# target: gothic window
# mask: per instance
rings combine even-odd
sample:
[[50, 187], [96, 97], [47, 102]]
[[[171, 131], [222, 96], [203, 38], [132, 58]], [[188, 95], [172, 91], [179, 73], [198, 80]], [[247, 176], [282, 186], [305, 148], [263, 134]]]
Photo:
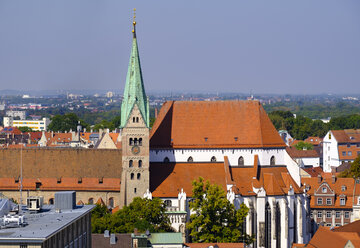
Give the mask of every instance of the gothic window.
[[129, 168], [132, 168], [133, 166], [133, 160], [130, 160], [129, 163]]
[[244, 159], [241, 155], [238, 160], [238, 164], [239, 166], [243, 166], [244, 164]]
[[142, 160], [139, 160], [138, 163], [138, 167], [141, 168], [142, 166]]
[[190, 156], [187, 160], [187, 162], [193, 162], [193, 158]]
[[88, 204], [92, 205], [93, 203], [94, 205], [94, 199], [93, 198], [89, 198], [88, 200]]
[[54, 198], [50, 198], [49, 201], [49, 205], [53, 205], [54, 203]]
[[271, 209], [269, 204], [267, 201], [265, 208], [265, 247], [270, 248], [271, 248]]
[[115, 207], [114, 206], [114, 198], [112, 197], [109, 198], [108, 206], [111, 208]]
[[276, 248], [280, 248], [281, 246], [281, 213], [279, 203], [276, 204], [275, 221], [275, 226], [276, 244]]
[[164, 159], [164, 163], [169, 163], [170, 161], [168, 157], [165, 157]]
[[135, 117], [133, 117], [133, 123], [135, 123]]
[[132, 172], [130, 177], [132, 181], [134, 178], [134, 173], [133, 174]]
[[139, 121], [139, 117], [136, 117], [136, 121], [138, 124]]
[[138, 139], [136, 138], [134, 138], [134, 145], [138, 145]]
[[142, 146], [142, 138], [139, 138], [139, 146]]
[[275, 165], [275, 158], [273, 155], [270, 160], [270, 165]]
[[293, 235], [294, 239], [293, 243], [297, 243], [297, 228], [298, 230], [297, 225], [297, 205], [294, 201], [294, 217], [293, 215], [294, 219], [294, 227], [293, 229], [294, 233]]
[[211, 162], [216, 162], [216, 157], [214, 156], [211, 157]]
[[166, 207], [171, 207], [172, 205], [172, 204], [171, 200], [165, 200], [164, 203]]
[[133, 144], [133, 139], [131, 137], [129, 140], [129, 145], [132, 146]]
[[139, 173], [137, 173], [137, 180], [140, 180], [141, 176], [141, 174]]

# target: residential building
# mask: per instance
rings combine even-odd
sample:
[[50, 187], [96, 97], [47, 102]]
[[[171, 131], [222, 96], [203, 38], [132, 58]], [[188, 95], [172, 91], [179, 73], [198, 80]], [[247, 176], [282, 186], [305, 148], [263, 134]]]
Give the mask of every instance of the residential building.
[[4, 116], [3, 121], [4, 126], [13, 127], [28, 127], [35, 131], [46, 131], [48, 126], [50, 123], [50, 119], [45, 117], [43, 119], [39, 120], [16, 120], [12, 117], [5, 117]]
[[347, 129], [345, 130], [330, 130], [325, 136], [323, 142], [323, 168], [325, 172], [331, 172], [333, 167], [339, 167], [342, 163], [347, 162], [351, 162], [360, 155], [360, 130]]
[[320, 165], [320, 156], [316, 150], [298, 150], [294, 147], [287, 147], [286, 150], [287, 152], [293, 160], [295, 160], [298, 165], [303, 168], [304, 167], [319, 167]]

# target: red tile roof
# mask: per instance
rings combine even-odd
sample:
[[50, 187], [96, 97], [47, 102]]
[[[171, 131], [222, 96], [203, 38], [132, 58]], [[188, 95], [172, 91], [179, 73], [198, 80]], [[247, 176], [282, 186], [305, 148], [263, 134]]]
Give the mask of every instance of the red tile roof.
[[320, 156], [317, 152], [316, 150], [298, 150], [294, 147], [286, 147], [286, 150], [290, 157], [295, 158], [319, 158]]
[[156, 148], [168, 147], [181, 148], [200, 148], [219, 147], [223, 148], [230, 147], [285, 147], [285, 144], [279, 135], [262, 106], [258, 101], [217, 101], [213, 102], [201, 101], [170, 101], [164, 103], [162, 107], [151, 131], [150, 140], [151, 147]]
[[304, 142], [309, 143], [315, 145], [319, 145], [323, 140], [323, 138], [312, 136], [308, 137], [308, 138], [304, 140]]
[[356, 143], [360, 142], [360, 129], [346, 129], [344, 130], [331, 130], [331, 131], [333, 135], [336, 139], [338, 143]]
[[220, 248], [241, 248], [245, 247], [244, 244], [245, 243], [185, 243], [186, 247], [195, 248], [207, 248], [211, 246], [215, 247], [213, 246], [217, 245]]

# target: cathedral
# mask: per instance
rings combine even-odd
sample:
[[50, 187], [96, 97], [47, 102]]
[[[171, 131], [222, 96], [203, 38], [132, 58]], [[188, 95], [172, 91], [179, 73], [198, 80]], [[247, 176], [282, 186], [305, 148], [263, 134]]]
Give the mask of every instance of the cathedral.
[[164, 103], [152, 128], [149, 125], [149, 101], [146, 95], [141, 69], [136, 33], [136, 24], [134, 20], [132, 47], [121, 109], [121, 125], [122, 161], [120, 199], [120, 206], [127, 205], [137, 196], [150, 198], [157, 197], [164, 199], [173, 228], [183, 233], [186, 239], [185, 224], [189, 219], [190, 212], [188, 203], [192, 195], [192, 181], [200, 177], [222, 186], [227, 193], [228, 199], [238, 208], [242, 202], [250, 208], [246, 221], [246, 230], [248, 234], [255, 235], [256, 240], [252, 247], [291, 247], [292, 243], [306, 243], [310, 240], [309, 199], [305, 191], [301, 188], [300, 169], [294, 160], [286, 153], [285, 145], [259, 101], [169, 101]]

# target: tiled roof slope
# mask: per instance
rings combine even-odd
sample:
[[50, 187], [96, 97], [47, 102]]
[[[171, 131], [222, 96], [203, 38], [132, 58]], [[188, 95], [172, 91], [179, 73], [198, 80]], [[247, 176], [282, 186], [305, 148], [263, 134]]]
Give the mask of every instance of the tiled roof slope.
[[355, 143], [360, 142], [360, 129], [347, 129], [343, 130], [331, 130], [338, 143]]
[[164, 103], [162, 107], [151, 131], [150, 144], [152, 148], [172, 147], [177, 148], [208, 148], [215, 147], [220, 148], [243, 147], [285, 147], [285, 145], [262, 106], [258, 101], [216, 101], [212, 102], [204, 101], [169, 101]]
[[259, 171], [259, 175], [258, 179], [254, 179], [254, 167], [231, 167], [228, 169], [226, 163], [171, 163], [167, 164], [161, 163], [150, 163], [150, 187], [153, 197], [177, 197], [182, 188], [187, 195], [192, 197], [192, 181], [202, 177], [206, 180], [210, 180], [210, 183], [220, 185], [225, 191], [228, 185], [234, 185], [233, 188], [236, 194], [247, 195], [256, 195], [253, 191], [253, 187], [259, 188], [264, 187], [266, 191], [267, 195], [283, 195], [287, 193], [291, 185], [296, 193], [301, 193], [300, 189], [290, 175], [285, 167], [258, 167]]
[[317, 152], [316, 150], [298, 150], [294, 147], [286, 147], [286, 150], [289, 155], [293, 158], [319, 158], [320, 156]]

